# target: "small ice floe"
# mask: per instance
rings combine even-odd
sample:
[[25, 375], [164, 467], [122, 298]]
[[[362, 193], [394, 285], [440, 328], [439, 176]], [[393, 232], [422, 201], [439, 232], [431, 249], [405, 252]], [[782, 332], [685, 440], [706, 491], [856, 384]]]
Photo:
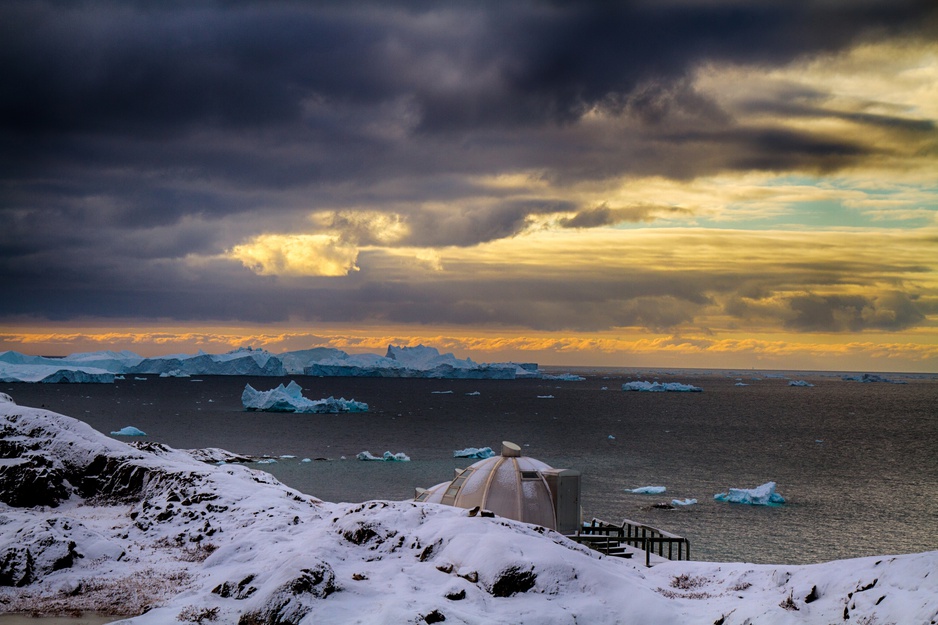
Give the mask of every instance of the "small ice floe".
[[125, 376], [121, 375], [115, 375], [114, 379], [117, 380], [124, 380], [126, 379]]
[[135, 375], [134, 380], [139, 381], [145, 381], [148, 379], [144, 377], [138, 377], [136, 376]]
[[313, 461], [309, 458], [304, 458], [300, 461], [303, 463], [309, 463]]
[[451, 390], [448, 390], [444, 391], [431, 391], [431, 394], [453, 394], [453, 391]]
[[803, 380], [793, 380], [788, 383], [789, 386], [798, 387], [812, 387], [815, 385]]
[[666, 486], [646, 486], [633, 489], [625, 489], [629, 492], [637, 494], [660, 494], [666, 491]]
[[473, 447], [469, 447], [461, 450], [457, 450], [453, 452], [453, 457], [477, 459], [484, 459], [493, 457], [497, 454], [489, 447], [477, 448]]
[[743, 382], [737, 382], [736, 381], [735, 386], [740, 387], [744, 387], [748, 386], [748, 384]]
[[538, 395], [537, 398], [542, 399], [552, 399], [555, 397], [552, 395]]
[[609, 440], [616, 440], [616, 438], [615, 436], [610, 434], [610, 435], [607, 436], [608, 441]]
[[473, 391], [475, 392], [470, 392], [465, 394], [465, 395], [470, 396], [479, 396], [482, 394], [478, 391]]
[[277, 463], [277, 460], [273, 458], [261, 458], [263, 459], [259, 459], [255, 462], [258, 464], [272, 464]]
[[292, 459], [297, 457], [294, 455], [285, 454], [278, 456], [282, 459]]
[[889, 379], [877, 374], [865, 373], [861, 375], [845, 375], [841, 378], [845, 381], [855, 381], [865, 383], [883, 383], [902, 384], [906, 384], [906, 382]]
[[697, 503], [697, 499], [686, 498], [682, 500], [680, 499], [672, 499], [671, 504], [674, 506], [688, 506], [693, 505]]
[[363, 451], [356, 455], [358, 460], [367, 461], [380, 461], [403, 462], [409, 462], [411, 458], [402, 452], [394, 454], [389, 451], [384, 452], [383, 456], [379, 457], [373, 455], [367, 451]]
[[146, 433], [136, 428], [131, 426], [127, 426], [117, 431], [112, 431], [110, 435], [117, 436], [146, 436]]
[[542, 374], [540, 377], [545, 380], [560, 381], [585, 381], [584, 377], [578, 375], [567, 373], [563, 374]]
[[746, 489], [730, 488], [727, 492], [715, 494], [714, 500], [751, 505], [777, 505], [785, 503], [785, 498], [775, 492], [776, 486], [776, 482], [769, 482], [752, 489]]
[[159, 374], [159, 377], [164, 378], [171, 378], [169, 377], [178, 378], [189, 378], [190, 375], [178, 369], [174, 369], [169, 371], [163, 372]]
[[629, 391], [654, 392], [702, 392], [702, 388], [690, 385], [679, 383], [666, 383], [642, 381], [633, 381], [622, 384], [622, 391]]

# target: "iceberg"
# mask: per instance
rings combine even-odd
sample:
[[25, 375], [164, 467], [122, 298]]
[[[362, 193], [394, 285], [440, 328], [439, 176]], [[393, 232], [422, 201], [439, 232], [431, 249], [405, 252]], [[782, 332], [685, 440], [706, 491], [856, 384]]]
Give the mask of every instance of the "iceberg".
[[626, 489], [630, 492], [638, 494], [660, 494], [666, 491], [666, 486], [645, 486], [637, 488], [633, 489]]
[[775, 492], [776, 487], [776, 483], [771, 481], [752, 489], [746, 489], [730, 488], [727, 492], [715, 494], [714, 499], [718, 501], [751, 505], [777, 505], [785, 503], [785, 498]]
[[622, 391], [660, 392], [702, 392], [702, 388], [679, 383], [665, 383], [642, 381], [635, 381], [622, 384]]
[[545, 380], [560, 381], [585, 381], [586, 378], [575, 374], [566, 373], [564, 374], [542, 374], [540, 377]]
[[171, 377], [176, 378], [187, 378], [191, 377], [190, 374], [178, 369], [174, 369], [166, 372], [159, 373], [159, 377], [163, 378], [167, 378]]
[[118, 436], [146, 436], [146, 433], [134, 427], [130, 426], [126, 426], [120, 430], [111, 432], [111, 435]]
[[202, 375], [240, 375], [281, 377], [291, 375], [416, 378], [501, 379], [536, 378], [542, 375], [535, 363], [476, 363], [470, 358], [458, 359], [451, 353], [442, 354], [435, 348], [426, 346], [404, 347], [389, 345], [386, 354], [349, 354], [334, 348], [317, 348], [274, 354], [263, 349], [244, 347], [221, 354], [210, 354], [200, 351], [195, 355], [179, 354], [145, 358], [130, 351], [78, 353], [61, 358], [30, 356], [10, 351], [0, 352], [0, 381], [19, 382], [39, 382], [58, 371], [71, 371], [76, 373], [64, 373], [49, 381], [113, 382], [113, 374], [149, 374], [164, 377], [180, 377]]
[[257, 391], [250, 384], [246, 385], [242, 395], [242, 403], [245, 409], [249, 411], [330, 414], [358, 412], [368, 412], [368, 407], [367, 403], [341, 398], [337, 399], [331, 396], [325, 399], [313, 400], [303, 397], [302, 388], [295, 381], [291, 381], [285, 388], [282, 383], [274, 389], [267, 391]]
[[799, 387], [812, 387], [815, 385], [803, 380], [794, 380], [789, 382], [788, 386]]
[[906, 384], [906, 382], [889, 379], [877, 374], [865, 373], [861, 375], [845, 375], [841, 378], [845, 381], [855, 381], [865, 383], [883, 383], [902, 384]]
[[697, 503], [697, 499], [686, 498], [682, 500], [678, 499], [672, 499], [671, 504], [674, 506], [688, 506], [693, 505]]
[[497, 454], [489, 447], [478, 448], [470, 447], [461, 450], [453, 451], [453, 457], [461, 458], [484, 459], [493, 457]]
[[380, 461], [403, 462], [409, 462], [410, 458], [402, 452], [394, 454], [389, 451], [384, 452], [383, 456], [379, 457], [374, 455], [367, 451], [363, 451], [356, 455], [358, 460], [367, 461]]

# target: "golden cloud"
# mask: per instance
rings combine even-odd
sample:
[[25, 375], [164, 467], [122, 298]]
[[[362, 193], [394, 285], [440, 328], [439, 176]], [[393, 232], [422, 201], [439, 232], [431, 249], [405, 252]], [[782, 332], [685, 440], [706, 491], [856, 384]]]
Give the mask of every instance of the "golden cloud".
[[358, 250], [355, 246], [343, 243], [334, 236], [315, 234], [281, 235], [276, 234], [258, 235], [248, 242], [234, 247], [227, 253], [228, 257], [238, 261], [255, 273], [262, 275], [297, 276], [345, 276], [354, 271], [358, 271], [357, 264]]

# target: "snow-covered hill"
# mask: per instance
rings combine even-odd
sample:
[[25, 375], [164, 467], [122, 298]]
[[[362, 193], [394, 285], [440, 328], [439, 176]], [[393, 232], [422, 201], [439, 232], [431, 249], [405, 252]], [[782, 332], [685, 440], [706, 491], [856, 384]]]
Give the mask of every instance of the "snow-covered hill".
[[534, 624], [615, 623], [728, 625], [746, 623], [936, 623], [938, 611], [938, 552], [867, 558], [806, 566], [774, 566], [739, 563], [667, 562], [645, 569], [642, 558], [627, 560], [603, 557], [543, 528], [440, 505], [384, 501], [349, 504], [327, 503], [284, 486], [267, 474], [236, 464], [214, 464], [220, 454], [172, 449], [157, 443], [126, 444], [106, 437], [78, 420], [43, 410], [18, 406], [6, 394], [0, 396], [0, 611], [71, 612], [88, 609], [127, 616], [134, 625], [184, 622], [329, 624], [334, 623], [529, 623]]

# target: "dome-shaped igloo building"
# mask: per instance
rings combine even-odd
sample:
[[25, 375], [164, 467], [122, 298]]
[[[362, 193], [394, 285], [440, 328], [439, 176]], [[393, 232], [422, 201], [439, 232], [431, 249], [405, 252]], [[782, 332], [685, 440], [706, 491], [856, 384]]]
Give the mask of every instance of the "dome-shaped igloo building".
[[418, 489], [415, 501], [445, 504], [467, 509], [479, 507], [500, 516], [538, 525], [566, 534], [576, 533], [581, 523], [580, 502], [580, 472], [572, 470], [553, 468], [539, 460], [521, 455], [521, 447], [509, 442], [503, 442], [501, 455], [481, 460], [462, 470], [457, 469], [455, 478], [427, 489]]

